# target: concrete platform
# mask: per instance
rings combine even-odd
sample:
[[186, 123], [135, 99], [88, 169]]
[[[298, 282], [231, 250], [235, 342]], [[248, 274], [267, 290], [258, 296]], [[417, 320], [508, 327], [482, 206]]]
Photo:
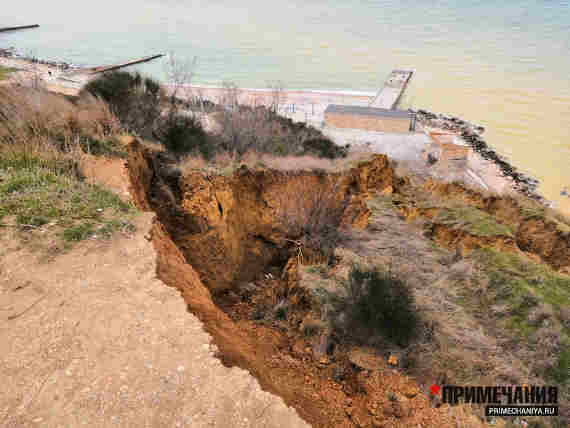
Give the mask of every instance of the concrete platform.
[[389, 109], [395, 109], [401, 97], [413, 75], [414, 71], [412, 70], [393, 70], [387, 78], [383, 88], [378, 92], [376, 96], [371, 102], [369, 106], [371, 107]]

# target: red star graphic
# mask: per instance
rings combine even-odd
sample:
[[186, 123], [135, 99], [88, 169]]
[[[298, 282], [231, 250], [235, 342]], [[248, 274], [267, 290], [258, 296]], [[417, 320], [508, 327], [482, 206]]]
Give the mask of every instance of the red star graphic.
[[440, 386], [434, 384], [432, 385], [431, 385], [429, 389], [431, 394], [434, 395], [438, 395], [440, 392]]

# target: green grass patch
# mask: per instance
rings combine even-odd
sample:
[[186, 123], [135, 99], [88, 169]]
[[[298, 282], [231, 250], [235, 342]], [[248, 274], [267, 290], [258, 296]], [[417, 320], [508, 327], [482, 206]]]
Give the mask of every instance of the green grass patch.
[[562, 385], [567, 385], [570, 381], [570, 342], [566, 341], [565, 345], [565, 349], [562, 350], [559, 355], [556, 363], [551, 369], [547, 371], [547, 376], [551, 378], [555, 383]]
[[11, 174], [11, 171], [26, 170], [33, 172], [34, 170], [44, 174], [50, 173], [57, 175], [76, 176], [79, 167], [76, 162], [70, 159], [63, 159], [65, 158], [55, 159], [41, 158], [28, 155], [24, 153], [19, 153], [18, 155], [8, 156], [0, 156], [0, 172]]
[[47, 217], [40, 215], [39, 216], [31, 215], [19, 214], [16, 219], [17, 224], [24, 226], [30, 225], [32, 226], [39, 227], [49, 223], [49, 219]]
[[18, 71], [18, 69], [9, 67], [6, 67], [0, 66], [0, 81], [5, 79], [8, 78], [9, 74], [14, 72]]
[[459, 281], [455, 285], [458, 298], [456, 302], [469, 312], [475, 315], [490, 335], [505, 341], [505, 346], [517, 355], [532, 371], [536, 375], [548, 382], [562, 386], [561, 395], [569, 398], [570, 354], [570, 329], [567, 310], [570, 299], [570, 277], [558, 273], [545, 264], [535, 262], [521, 255], [501, 252], [491, 249], [477, 249], [470, 255], [478, 268], [471, 284]]
[[278, 305], [275, 309], [274, 318], [277, 320], [285, 320], [287, 319], [288, 309], [289, 309], [287, 305]]
[[546, 214], [546, 209], [545, 207], [532, 204], [520, 204], [520, 212], [523, 219], [540, 218], [544, 218]]
[[95, 139], [88, 137], [81, 139], [80, 143], [82, 150], [87, 153], [97, 156], [118, 157], [123, 159], [127, 157], [127, 153], [126, 148], [122, 145], [115, 139], [111, 138], [104, 140]]
[[319, 275], [325, 277], [327, 276], [328, 272], [328, 267], [325, 265], [312, 265], [306, 267], [306, 271], [309, 273]]
[[481, 249], [474, 253], [476, 258], [489, 276], [499, 297], [515, 297], [522, 294], [532, 295], [540, 302], [550, 303], [553, 307], [560, 309], [561, 305], [567, 305], [570, 300], [570, 276], [559, 274], [544, 264], [531, 261], [513, 253], [505, 253], [490, 249]]
[[554, 223], [557, 229], [563, 233], [567, 234], [570, 233], [570, 218], [565, 214], [541, 205], [533, 201], [521, 200], [519, 201], [521, 217], [525, 220], [536, 219]]
[[64, 229], [61, 234], [64, 241], [69, 242], [77, 242], [92, 237], [110, 238], [116, 231], [122, 231], [131, 233], [135, 231], [135, 227], [127, 220], [112, 219], [110, 220], [106, 220], [98, 224], [90, 221], [82, 222]]
[[[570, 301], [570, 277], [559, 274], [545, 264], [537, 263], [512, 253], [504, 253], [491, 249], [482, 249], [474, 251], [473, 255], [483, 273], [488, 279], [487, 289], [482, 293], [474, 293], [468, 288], [462, 289], [462, 294], [466, 297], [465, 302], [466, 309], [473, 310], [492, 320], [495, 327], [504, 328], [532, 348], [536, 346], [543, 346], [539, 330], [545, 324], [536, 321], [534, 315], [547, 305], [552, 306], [552, 313], [549, 317], [548, 322], [551, 327], [560, 329], [560, 341], [568, 342], [570, 330], [563, 319], [562, 311]], [[552, 367], [554, 376], [559, 376], [562, 369], [557, 369]], [[565, 356], [561, 355], [562, 361], [558, 364], [566, 364]], [[492, 308], [503, 307], [498, 311]], [[556, 352], [554, 347], [551, 352]]]
[[346, 303], [350, 321], [352, 328], [358, 328], [363, 327], [369, 330], [371, 334], [379, 333], [392, 342], [400, 346], [406, 346], [418, 335], [421, 325], [421, 318], [417, 311], [414, 295], [406, 282], [396, 276], [392, 272], [373, 269], [364, 268], [354, 264], [344, 285], [347, 295]]
[[102, 237], [107, 238], [111, 237], [116, 231], [120, 231], [129, 233], [133, 233], [136, 229], [134, 225], [127, 220], [121, 219], [112, 219], [101, 224], [97, 230], [97, 234], [100, 234]]
[[15, 218], [15, 223], [24, 230], [48, 227], [55, 231], [60, 240], [67, 244], [77, 242], [93, 236], [107, 237], [118, 230], [133, 232], [133, 227], [130, 221], [136, 212], [131, 204], [123, 201], [115, 194], [99, 186], [86, 183], [76, 176], [68, 173], [68, 169], [63, 164], [55, 168], [43, 161], [30, 159], [26, 160], [0, 160], [0, 223], [6, 217]]
[[93, 224], [90, 222], [84, 222], [86, 223], [81, 223], [74, 226], [69, 227], [63, 230], [62, 235], [63, 239], [68, 242], [74, 242], [81, 241], [88, 238], [94, 234]]
[[452, 225], [457, 228], [464, 230], [473, 235], [485, 237], [492, 236], [513, 236], [513, 232], [511, 228], [506, 225], [497, 223], [496, 218], [483, 211], [476, 208], [464, 205], [457, 206], [444, 207], [439, 211], [434, 221], [441, 224]]

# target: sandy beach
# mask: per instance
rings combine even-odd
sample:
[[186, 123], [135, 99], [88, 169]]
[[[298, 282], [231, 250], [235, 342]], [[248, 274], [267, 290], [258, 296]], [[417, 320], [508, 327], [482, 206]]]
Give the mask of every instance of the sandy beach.
[[89, 76], [80, 69], [67, 67], [62, 63], [61, 65], [39, 62], [34, 62], [27, 58], [15, 57], [4, 57], [0, 56], [0, 66], [17, 70], [9, 74], [9, 77], [1, 81], [0, 84], [4, 84], [17, 83], [26, 86], [34, 85], [43, 87], [50, 91], [72, 96], [76, 96], [81, 88], [88, 80]]
[[[262, 106], [272, 106], [277, 99], [279, 113], [296, 121], [306, 122], [319, 127], [324, 119], [324, 111], [329, 104], [340, 104], [364, 106], [368, 106], [375, 94], [371, 93], [313, 91], [301, 90], [276, 90], [261, 88], [243, 88], [231, 89], [219, 87], [197, 85], [179, 86], [178, 93], [185, 98], [194, 98], [208, 100], [220, 104], [231, 104], [232, 100], [236, 100], [239, 105]], [[167, 86], [168, 90], [173, 90], [174, 86]]]

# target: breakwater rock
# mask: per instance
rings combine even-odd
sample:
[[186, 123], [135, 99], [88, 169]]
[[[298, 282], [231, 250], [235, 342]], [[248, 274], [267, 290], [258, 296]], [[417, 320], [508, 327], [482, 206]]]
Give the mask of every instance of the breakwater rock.
[[474, 133], [480, 136], [484, 133], [485, 129], [483, 126], [469, 122], [460, 118], [446, 115], [433, 113], [423, 109], [415, 110], [410, 109], [411, 112], [415, 113], [418, 120], [423, 124], [428, 126], [459, 133], [464, 132]]
[[500, 168], [503, 176], [508, 177], [513, 180], [513, 188], [528, 197], [548, 206], [553, 205], [537, 192], [539, 181], [521, 172], [517, 171], [517, 168], [509, 163], [505, 157], [499, 154], [489, 146], [481, 136], [485, 130], [484, 127], [456, 117], [433, 113], [424, 109], [414, 110], [410, 109], [409, 111], [416, 114], [416, 118], [422, 125], [450, 131], [456, 133], [484, 159], [492, 162]]

